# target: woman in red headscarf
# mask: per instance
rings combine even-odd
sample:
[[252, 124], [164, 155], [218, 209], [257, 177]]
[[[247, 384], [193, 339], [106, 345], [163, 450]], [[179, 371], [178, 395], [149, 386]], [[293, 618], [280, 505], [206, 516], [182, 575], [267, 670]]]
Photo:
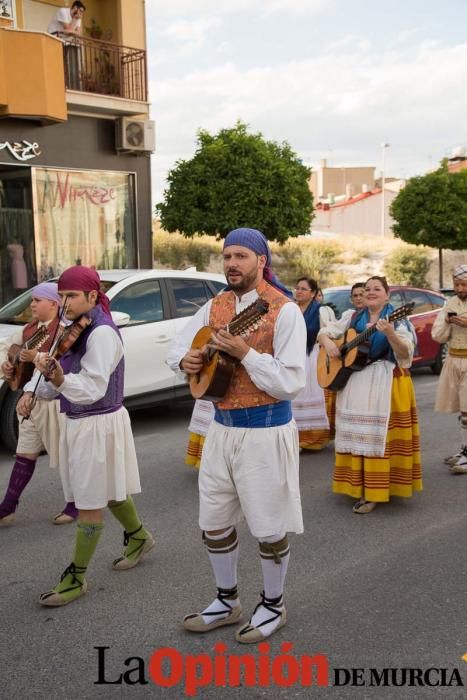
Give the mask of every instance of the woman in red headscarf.
[[35, 365], [46, 374], [48, 381], [39, 386], [39, 395], [46, 399], [59, 395], [61, 410], [66, 416], [65, 426], [61, 436], [60, 447], [64, 492], [73, 498], [79, 511], [74, 557], [55, 588], [41, 595], [40, 603], [46, 606], [61, 606], [71, 602], [87, 591], [85, 573], [103, 529], [103, 510], [108, 504], [112, 513], [124, 527], [124, 554], [113, 562], [113, 569], [120, 570], [132, 568], [155, 544], [153, 537], [143, 526], [130, 495], [141, 491], [137, 460], [128, 412], [123, 406], [124, 366], [123, 345], [118, 329], [112, 321], [107, 297], [100, 291], [100, 278], [95, 270], [81, 266], [75, 266], [64, 271], [58, 280], [58, 291], [63, 300], [66, 317], [74, 322], [86, 317], [89, 322], [69, 350], [57, 361], [44, 354], [39, 354]]

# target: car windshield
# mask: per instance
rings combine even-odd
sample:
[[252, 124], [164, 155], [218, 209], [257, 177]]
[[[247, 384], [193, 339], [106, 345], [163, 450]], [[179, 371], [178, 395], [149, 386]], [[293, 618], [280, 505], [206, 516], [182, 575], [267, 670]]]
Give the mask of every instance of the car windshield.
[[341, 317], [342, 313], [351, 307], [350, 294], [350, 289], [339, 290], [325, 289], [323, 293], [323, 303], [332, 307], [336, 314], [337, 319]]
[[1, 308], [0, 311], [0, 323], [7, 323], [23, 325], [31, 320], [31, 312], [30, 308], [31, 298], [31, 290], [27, 290]]
[[[30, 306], [32, 296], [30, 288], [5, 305], [0, 310], [0, 323], [5, 323], [19, 325], [23, 325], [31, 321], [31, 310]], [[108, 291], [115, 283], [115, 281], [101, 280], [101, 288], [104, 293]]]

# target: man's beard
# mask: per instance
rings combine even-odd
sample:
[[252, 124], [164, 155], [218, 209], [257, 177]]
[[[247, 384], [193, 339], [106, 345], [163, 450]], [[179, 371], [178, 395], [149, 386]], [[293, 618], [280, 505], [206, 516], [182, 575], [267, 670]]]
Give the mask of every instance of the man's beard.
[[248, 290], [255, 281], [258, 273], [258, 268], [255, 270], [242, 276], [237, 279], [238, 280], [232, 281], [229, 280], [229, 274], [227, 274], [227, 278], [230, 286], [233, 290], [241, 292]]

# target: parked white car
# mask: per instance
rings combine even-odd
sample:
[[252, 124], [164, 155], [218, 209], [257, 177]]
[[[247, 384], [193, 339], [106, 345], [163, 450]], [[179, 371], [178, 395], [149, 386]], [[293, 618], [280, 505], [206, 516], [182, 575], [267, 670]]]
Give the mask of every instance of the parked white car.
[[[122, 334], [126, 364], [125, 379], [125, 405], [129, 408], [149, 407], [189, 395], [188, 385], [181, 380], [170, 370], [165, 361], [170, 341], [192, 315], [205, 303], [226, 286], [225, 275], [199, 272], [189, 269], [184, 271], [166, 270], [121, 270], [99, 271], [103, 289], [109, 297], [112, 314]], [[3, 443], [10, 449], [15, 450], [17, 437], [16, 404], [21, 392], [12, 392], [4, 381], [0, 379], [0, 433]], [[22, 326], [30, 320], [30, 309], [31, 293], [29, 289], [0, 309], [0, 337], [7, 337], [13, 334], [16, 326]]]

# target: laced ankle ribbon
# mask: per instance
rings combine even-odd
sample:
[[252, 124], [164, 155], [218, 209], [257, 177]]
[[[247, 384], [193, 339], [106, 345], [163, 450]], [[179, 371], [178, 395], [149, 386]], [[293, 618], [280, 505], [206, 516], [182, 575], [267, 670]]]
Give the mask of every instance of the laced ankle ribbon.
[[124, 537], [123, 541], [124, 547], [128, 546], [131, 538], [138, 543], [133, 551], [128, 553], [126, 556], [131, 557], [139, 552], [144, 545], [146, 541], [147, 537], [138, 538], [134, 536], [143, 529], [142, 523], [137, 529], [131, 532], [124, 531]]
[[[234, 599], [238, 597], [238, 593], [237, 586], [230, 589], [217, 588], [218, 593], [216, 597], [224, 607], [226, 609], [224, 610], [205, 612], [201, 613], [202, 615], [207, 617], [212, 616], [224, 615], [226, 612], [230, 614], [234, 608], [226, 601], [230, 599]], [[198, 617], [199, 613], [195, 613], [187, 616], [185, 619], [189, 619], [191, 618]]]
[[[77, 567], [73, 561], [69, 566], [65, 569], [60, 578], [61, 583], [68, 575], [72, 575], [71, 585], [69, 587], [62, 590], [58, 592], [61, 596], [61, 594], [74, 590], [78, 588], [82, 588], [84, 581], [80, 581], [77, 577], [79, 575], [84, 575], [88, 567]], [[41, 600], [44, 600], [52, 595], [56, 594], [58, 591], [52, 590], [41, 595]]]
[[248, 624], [243, 629], [239, 630], [239, 634], [242, 635], [259, 628], [276, 620], [281, 616], [282, 610], [277, 607], [282, 606], [283, 600], [283, 595], [275, 598], [267, 598], [263, 590], [261, 593], [261, 600], [255, 608], [252, 618], [257, 611], [259, 607], [263, 607], [272, 613], [272, 617], [268, 618], [257, 625]]

